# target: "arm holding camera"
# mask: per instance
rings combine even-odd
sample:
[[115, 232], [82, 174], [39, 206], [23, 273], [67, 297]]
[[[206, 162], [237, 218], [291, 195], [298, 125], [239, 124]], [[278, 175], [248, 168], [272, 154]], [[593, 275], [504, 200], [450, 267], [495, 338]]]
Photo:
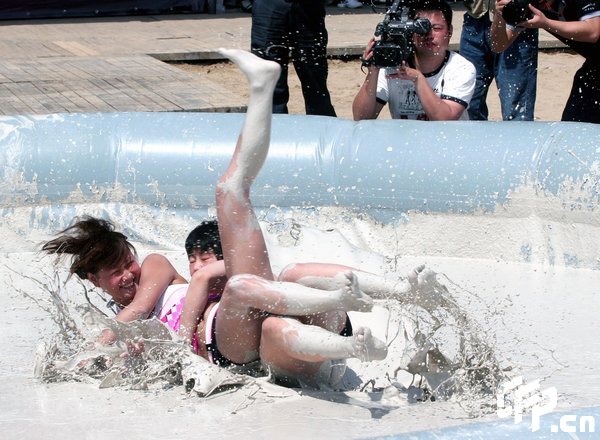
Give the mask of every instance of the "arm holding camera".
[[397, 75], [389, 75], [388, 78], [392, 78], [397, 77], [403, 80], [409, 80], [414, 83], [417, 94], [428, 120], [432, 121], [453, 120], [458, 120], [466, 109], [463, 104], [438, 96], [427, 81], [423, 73], [419, 70], [408, 66], [405, 62], [397, 71]]
[[491, 46], [493, 52], [500, 53], [507, 49], [514, 41], [518, 37], [519, 31], [511, 26], [509, 27], [503, 17], [502, 13], [505, 6], [513, 0], [500, 0], [496, 2], [495, 12], [493, 15], [493, 22], [490, 30]]
[[498, 0], [496, 3], [496, 12], [491, 30], [492, 50], [496, 52], [501, 52], [510, 46], [519, 33], [522, 28], [534, 28], [543, 29], [555, 35], [570, 40], [591, 43], [596, 43], [600, 35], [600, 17], [594, 17], [582, 20], [572, 21], [567, 21], [550, 19], [540, 10], [529, 4], [527, 5], [532, 17], [513, 26], [507, 25], [502, 13], [505, 6], [514, 0]]
[[529, 4], [529, 9], [534, 16], [530, 19], [518, 25], [527, 28], [536, 28], [543, 29], [549, 32], [571, 40], [584, 42], [595, 43], [598, 39], [600, 35], [600, 17], [595, 17], [580, 21], [570, 21], [552, 20], [545, 16], [542, 11]]
[[370, 62], [373, 56], [373, 47], [376, 41], [372, 37], [363, 53], [362, 62], [367, 65], [367, 74], [364, 82], [353, 101], [352, 108], [354, 120], [376, 119], [384, 105], [376, 100], [378, 78], [380, 69]]

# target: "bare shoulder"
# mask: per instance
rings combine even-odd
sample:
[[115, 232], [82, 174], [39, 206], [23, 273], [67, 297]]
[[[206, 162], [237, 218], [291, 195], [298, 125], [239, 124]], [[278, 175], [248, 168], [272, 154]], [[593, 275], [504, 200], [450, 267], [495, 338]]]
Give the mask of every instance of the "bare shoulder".
[[156, 253], [152, 253], [145, 257], [144, 261], [142, 263], [142, 267], [163, 268], [173, 268], [173, 266], [169, 260], [165, 256]]

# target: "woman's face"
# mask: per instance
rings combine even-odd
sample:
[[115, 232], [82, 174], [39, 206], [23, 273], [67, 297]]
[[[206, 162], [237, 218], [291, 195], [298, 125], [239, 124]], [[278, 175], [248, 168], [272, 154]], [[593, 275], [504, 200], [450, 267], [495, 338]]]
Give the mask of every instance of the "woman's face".
[[133, 254], [129, 253], [119, 264], [113, 267], [107, 267], [99, 270], [97, 274], [88, 273], [88, 279], [96, 286], [101, 288], [111, 295], [114, 301], [121, 306], [126, 306], [131, 303], [136, 293], [140, 277], [141, 269]]

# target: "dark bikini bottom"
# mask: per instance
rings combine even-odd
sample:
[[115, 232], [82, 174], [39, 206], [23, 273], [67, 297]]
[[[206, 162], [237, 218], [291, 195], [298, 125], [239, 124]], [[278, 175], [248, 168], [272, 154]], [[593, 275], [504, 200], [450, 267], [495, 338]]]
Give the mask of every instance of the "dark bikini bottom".
[[[216, 365], [223, 367], [228, 367], [233, 365], [242, 366], [247, 365], [233, 362], [222, 354], [218, 349], [216, 342], [216, 322], [217, 314], [215, 313], [212, 321], [211, 334], [211, 343], [206, 345], [207, 351], [212, 354], [212, 362]], [[348, 336], [352, 336], [353, 330], [351, 322], [348, 316], [346, 316], [345, 326], [339, 334], [346, 337]]]

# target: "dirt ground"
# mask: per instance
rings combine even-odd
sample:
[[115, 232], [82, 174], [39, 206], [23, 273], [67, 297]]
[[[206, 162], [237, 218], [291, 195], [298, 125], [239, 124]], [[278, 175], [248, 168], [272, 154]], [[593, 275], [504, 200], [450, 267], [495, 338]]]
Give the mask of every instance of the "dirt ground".
[[[535, 116], [536, 120], [547, 121], [560, 120], [563, 108], [569, 94], [574, 73], [583, 64], [582, 56], [560, 51], [562, 52], [540, 52], [538, 63], [538, 80]], [[328, 85], [338, 117], [352, 119], [351, 107], [353, 99], [364, 79], [359, 60], [344, 61], [332, 58], [329, 62], [329, 76]], [[218, 63], [178, 64], [178, 67], [207, 78], [216, 83], [220, 84], [230, 90], [247, 96], [247, 86], [245, 80], [239, 70], [231, 63], [224, 62]], [[304, 104], [298, 79], [292, 67], [289, 74], [290, 96], [289, 110], [291, 114], [305, 114]], [[500, 105], [495, 84], [492, 84], [488, 97], [488, 105], [490, 113], [490, 120], [501, 120]], [[385, 109], [379, 118], [389, 118], [389, 112]]]

